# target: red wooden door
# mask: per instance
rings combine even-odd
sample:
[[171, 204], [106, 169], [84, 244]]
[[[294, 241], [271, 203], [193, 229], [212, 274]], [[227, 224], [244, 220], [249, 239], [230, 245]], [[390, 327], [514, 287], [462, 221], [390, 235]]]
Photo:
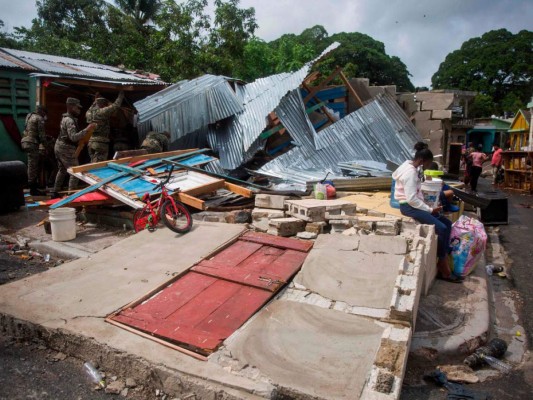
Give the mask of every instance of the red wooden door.
[[313, 243], [257, 233], [247, 232], [239, 237], [236, 242], [208, 259], [204, 259], [179, 278], [145, 301], [139, 302], [136, 306], [122, 310], [111, 319], [204, 355], [210, 354], [218, 348], [220, 344], [262, 307], [280, 288], [292, 278], [301, 267]]

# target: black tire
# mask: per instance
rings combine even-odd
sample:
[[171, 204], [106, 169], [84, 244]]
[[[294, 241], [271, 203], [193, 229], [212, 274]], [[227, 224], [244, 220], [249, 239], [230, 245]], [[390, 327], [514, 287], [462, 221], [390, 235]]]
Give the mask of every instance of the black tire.
[[174, 200], [175, 208], [171, 200], [167, 199], [163, 204], [160, 211], [160, 217], [163, 222], [168, 228], [177, 233], [183, 234], [189, 232], [192, 227], [192, 218], [188, 210], [185, 205], [178, 201]]

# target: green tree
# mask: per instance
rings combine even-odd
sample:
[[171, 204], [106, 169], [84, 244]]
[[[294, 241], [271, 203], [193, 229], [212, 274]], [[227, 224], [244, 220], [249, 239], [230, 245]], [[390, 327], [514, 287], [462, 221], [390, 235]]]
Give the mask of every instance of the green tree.
[[11, 48], [18, 48], [18, 44], [13, 35], [6, 31], [4, 22], [0, 18], [0, 47]]
[[484, 94], [478, 94], [474, 99], [471, 106], [470, 105], [469, 117], [476, 118], [490, 117], [493, 113], [494, 105], [491, 96]]
[[154, 19], [162, 8], [162, 4], [160, 0], [115, 0], [115, 4], [117, 5], [119, 9], [127, 15], [133, 18], [139, 26], [143, 26]]
[[[448, 54], [432, 78], [432, 85], [436, 90], [441, 88], [477, 91], [491, 98], [493, 102], [492, 113], [499, 113], [513, 101], [508, 98], [511, 93], [523, 103], [525, 103], [533, 91], [533, 32], [524, 30], [514, 34], [504, 29], [489, 31], [480, 37], [470, 39], [462, 44], [461, 48]], [[505, 98], [509, 99], [504, 104]]]
[[240, 0], [214, 0], [215, 8], [213, 24], [209, 34], [209, 42], [204, 55], [204, 64], [208, 72], [216, 74], [231, 75], [236, 71], [243, 70], [243, 58], [246, 45], [248, 41], [254, 37], [254, 33], [258, 26], [255, 17], [255, 10], [253, 7], [249, 8], [239, 8]]

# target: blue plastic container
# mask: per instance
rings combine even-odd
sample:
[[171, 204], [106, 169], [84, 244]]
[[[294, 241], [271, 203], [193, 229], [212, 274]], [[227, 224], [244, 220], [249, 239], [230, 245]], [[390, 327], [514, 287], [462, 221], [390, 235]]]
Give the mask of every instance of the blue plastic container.
[[393, 208], [399, 209], [400, 208], [400, 204], [399, 203], [395, 198], [395, 181], [393, 178], [391, 187], [390, 206]]

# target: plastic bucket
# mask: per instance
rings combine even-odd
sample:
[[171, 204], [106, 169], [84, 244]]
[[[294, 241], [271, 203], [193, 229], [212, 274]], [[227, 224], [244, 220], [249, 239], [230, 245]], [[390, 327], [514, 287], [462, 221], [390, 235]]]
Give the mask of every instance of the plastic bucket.
[[438, 207], [439, 202], [439, 198], [442, 187], [442, 179], [433, 178], [432, 180], [427, 180], [422, 183], [421, 189], [423, 196], [424, 201], [429, 207], [434, 208]]
[[396, 182], [393, 178], [391, 188], [390, 203], [389, 201], [390, 207], [398, 209], [400, 208], [400, 204], [399, 204], [398, 200], [395, 199], [395, 182]]
[[76, 226], [75, 222], [76, 218], [76, 212], [74, 208], [57, 208], [59, 209], [49, 210], [49, 219], [51, 226], [52, 239], [59, 242], [72, 240], [76, 238]]

